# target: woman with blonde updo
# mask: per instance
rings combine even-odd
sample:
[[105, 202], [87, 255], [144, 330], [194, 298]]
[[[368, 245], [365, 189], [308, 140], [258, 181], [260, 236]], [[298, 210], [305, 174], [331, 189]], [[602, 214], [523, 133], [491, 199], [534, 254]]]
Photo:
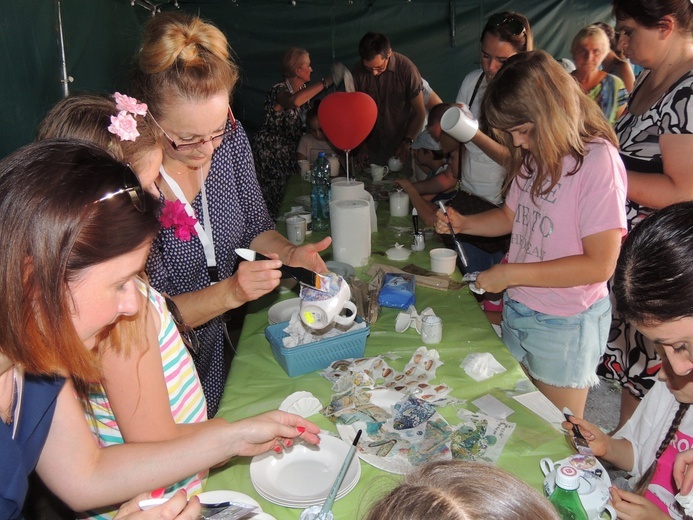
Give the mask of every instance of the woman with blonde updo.
[[364, 520], [424, 520], [434, 518], [438, 520], [522, 520], [530, 518], [536, 520], [558, 520], [559, 516], [547, 499], [524, 482], [496, 467], [485, 463], [454, 460], [429, 463], [408, 476], [406, 480], [373, 505]]
[[267, 94], [264, 106], [263, 124], [254, 137], [253, 148], [258, 178], [270, 215], [276, 220], [285, 186], [289, 177], [295, 170], [295, 153], [300, 139], [306, 125], [306, 114], [311, 106], [311, 100], [317, 95], [328, 88], [333, 82], [332, 76], [328, 75], [317, 82], [309, 84], [313, 70], [309, 54], [304, 48], [291, 47], [285, 53], [282, 60], [282, 69], [283, 81], [274, 85]]
[[591, 97], [599, 105], [608, 121], [613, 124], [625, 109], [628, 96], [628, 92], [623, 81], [618, 76], [610, 74], [602, 70], [601, 66], [609, 51], [609, 40], [607, 35], [598, 25], [590, 25], [578, 31], [572, 42], [571, 51], [577, 69], [571, 73], [579, 83], [583, 91]]
[[[145, 25], [134, 78], [134, 90], [138, 98], [147, 103], [151, 116], [161, 130], [164, 157], [156, 183], [163, 206], [161, 231], [153, 243], [146, 270], [153, 288], [170, 295], [180, 310], [184, 321], [196, 329], [200, 344], [200, 353], [193, 355], [207, 401], [209, 416], [214, 417], [218, 407], [228, 371], [225, 351], [232, 350], [222, 315], [273, 290], [279, 284], [281, 263], [304, 266], [320, 272], [327, 268], [318, 254], [329, 245], [330, 239], [297, 247], [277, 232], [265, 205], [256, 177], [250, 146], [243, 127], [234, 117], [229, 101], [239, 72], [231, 59], [227, 39], [219, 29], [195, 16], [179, 12], [158, 14]], [[235, 248], [249, 248], [270, 255], [271, 260], [239, 263]]]

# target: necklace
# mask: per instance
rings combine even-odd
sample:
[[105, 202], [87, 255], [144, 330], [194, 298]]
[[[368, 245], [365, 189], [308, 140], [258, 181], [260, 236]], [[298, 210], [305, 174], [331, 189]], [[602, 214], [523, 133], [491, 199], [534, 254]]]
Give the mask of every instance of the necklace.
[[0, 416], [5, 424], [10, 425], [14, 419], [13, 409], [15, 401], [15, 397], [17, 392], [16, 381], [16, 372], [13, 367], [11, 376], [12, 377], [8, 376], [10, 389], [10, 401], [8, 407], [5, 409], [0, 409]]

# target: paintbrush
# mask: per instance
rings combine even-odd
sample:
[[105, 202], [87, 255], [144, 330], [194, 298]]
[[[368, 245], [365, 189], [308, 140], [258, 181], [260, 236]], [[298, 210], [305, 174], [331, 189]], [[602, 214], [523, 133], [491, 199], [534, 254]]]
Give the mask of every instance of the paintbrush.
[[570, 417], [572, 417], [575, 415], [565, 406], [562, 411], [567, 421], [572, 425], [572, 429], [574, 437], [574, 441], [577, 451], [582, 455], [586, 457], [595, 457], [593, 452], [589, 446], [588, 442], [582, 434], [577, 424], [575, 424], [570, 421]]
[[[330, 281], [329, 277], [317, 273], [308, 269], [300, 267], [295, 267], [282, 264], [279, 270], [284, 274], [294, 278], [301, 284], [312, 288], [322, 292], [329, 292]], [[234, 251], [242, 258], [249, 261], [262, 260], [269, 260], [271, 259], [250, 249], [238, 248]]]
[[468, 266], [468, 261], [461, 243], [457, 239], [452, 225], [445, 205], [443, 201], [438, 201], [438, 204], [443, 212], [447, 220], [448, 225], [455, 247], [456, 251], [461, 262], [465, 269], [466, 270]]

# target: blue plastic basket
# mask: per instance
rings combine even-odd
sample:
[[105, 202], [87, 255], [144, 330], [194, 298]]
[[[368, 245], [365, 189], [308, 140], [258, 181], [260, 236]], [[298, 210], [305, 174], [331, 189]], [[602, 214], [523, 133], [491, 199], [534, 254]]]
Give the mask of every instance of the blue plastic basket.
[[[265, 335], [270, 343], [274, 357], [290, 377], [293, 377], [325, 368], [334, 361], [347, 358], [356, 358], [364, 356], [366, 339], [370, 332], [369, 326], [326, 339], [291, 348], [284, 348], [282, 339], [288, 335], [284, 331], [289, 322], [283, 322], [268, 326], [265, 330]], [[355, 321], [360, 324], [363, 320], [357, 316]]]

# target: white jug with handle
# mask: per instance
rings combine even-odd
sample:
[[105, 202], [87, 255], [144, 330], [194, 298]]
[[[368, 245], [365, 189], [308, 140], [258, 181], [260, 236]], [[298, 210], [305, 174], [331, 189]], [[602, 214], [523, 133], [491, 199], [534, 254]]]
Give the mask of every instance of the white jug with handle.
[[[606, 518], [613, 520], [617, 518], [616, 510], [608, 503], [610, 497], [609, 488], [611, 484], [610, 477], [599, 461], [595, 459], [590, 469], [585, 469], [584, 456], [577, 454], [554, 463], [550, 458], [541, 458], [540, 467], [545, 476], [544, 485], [544, 492], [547, 497], [554, 491], [557, 468], [562, 465], [571, 465], [577, 468], [581, 476], [578, 494], [590, 520], [599, 520]], [[601, 476], [597, 476], [596, 470], [601, 471]]]

